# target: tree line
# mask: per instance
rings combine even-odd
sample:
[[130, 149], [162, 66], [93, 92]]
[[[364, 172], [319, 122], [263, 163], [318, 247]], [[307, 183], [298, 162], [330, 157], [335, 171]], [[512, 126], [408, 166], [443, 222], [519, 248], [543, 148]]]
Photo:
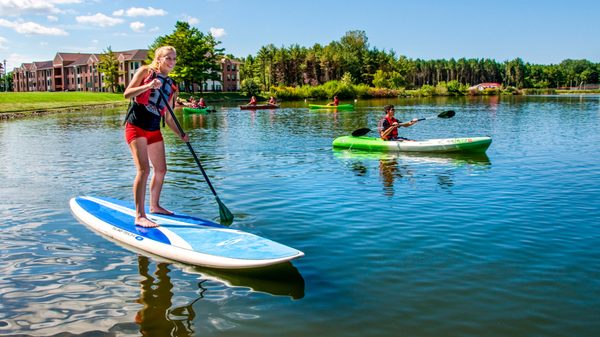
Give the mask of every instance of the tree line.
[[[193, 92], [196, 84], [202, 90], [202, 83], [208, 80], [219, 80], [220, 60], [227, 57], [241, 61], [240, 76], [243, 92], [272, 92], [274, 88], [299, 87], [316, 87], [332, 82], [375, 88], [396, 89], [417, 89], [425, 87], [451, 86], [465, 86], [488, 82], [496, 82], [512, 88], [549, 88], [580, 87], [586, 84], [600, 82], [600, 63], [594, 63], [587, 60], [565, 60], [558, 64], [544, 65], [527, 63], [520, 58], [502, 62], [487, 58], [477, 59], [455, 58], [433, 60], [411, 59], [393, 52], [369, 47], [368, 39], [364, 31], [349, 31], [338, 41], [334, 41], [326, 45], [316, 44], [311, 47], [304, 47], [294, 44], [288, 47], [277, 47], [272, 44], [261, 47], [256, 55], [239, 58], [224, 54], [224, 48], [217, 48], [220, 43], [210, 34], [205, 34], [185, 22], [177, 21], [173, 33], [157, 37], [149, 47], [148, 64], [152, 59], [155, 49], [166, 44], [174, 46], [177, 50], [178, 63], [171, 74], [183, 91]], [[106, 85], [114, 91], [118, 80], [119, 72], [116, 57], [109, 47], [100, 58], [99, 69], [106, 74]]]
[[242, 59], [243, 64], [240, 76], [244, 86], [258, 85], [264, 91], [268, 91], [273, 87], [294, 87], [308, 85], [315, 86], [349, 77], [353, 84], [363, 84], [379, 88], [402, 89], [413, 89], [428, 85], [435, 86], [441, 83], [454, 81], [466, 85], [473, 85], [485, 82], [495, 82], [517, 88], [553, 88], [582, 86], [589, 83], [598, 83], [600, 75], [600, 63], [593, 63], [587, 60], [565, 60], [558, 64], [544, 65], [528, 63], [519, 58], [503, 62], [499, 62], [492, 59], [447, 59], [435, 60], [411, 59], [404, 56], [397, 56], [394, 51], [388, 51], [370, 48], [365, 31], [349, 31], [338, 41], [334, 41], [325, 46], [316, 44], [309, 48], [294, 44], [288, 47], [277, 48], [272, 44], [261, 47], [255, 56], [250, 55]]

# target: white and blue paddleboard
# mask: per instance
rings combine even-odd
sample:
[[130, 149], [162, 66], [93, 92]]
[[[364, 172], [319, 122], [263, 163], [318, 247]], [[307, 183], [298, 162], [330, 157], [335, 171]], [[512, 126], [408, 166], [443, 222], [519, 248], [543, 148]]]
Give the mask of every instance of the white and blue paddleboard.
[[145, 228], [135, 225], [135, 208], [133, 203], [111, 198], [83, 196], [70, 199], [70, 207], [75, 216], [94, 230], [127, 245], [161, 257], [194, 265], [216, 268], [229, 269], [257, 268], [281, 263], [304, 256], [303, 252], [259, 236], [249, 233], [225, 227], [209, 221], [178, 213], [171, 215], [148, 214], [149, 218], [161, 226], [154, 228]]

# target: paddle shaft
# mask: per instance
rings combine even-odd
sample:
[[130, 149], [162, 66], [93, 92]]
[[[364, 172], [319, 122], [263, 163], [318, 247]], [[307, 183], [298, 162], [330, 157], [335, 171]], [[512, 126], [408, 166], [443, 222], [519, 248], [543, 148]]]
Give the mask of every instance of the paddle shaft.
[[[214, 196], [218, 198], [217, 194], [209, 179], [192, 146], [189, 141], [185, 142], [200, 170], [206, 181]], [[183, 130], [166, 98], [165, 98], [159, 89], [159, 96], [165, 103], [176, 126], [180, 133], [182, 138], [185, 136], [185, 132]]]
[[[425, 118], [421, 118], [417, 119], [417, 121], [421, 121], [433, 118], [449, 118], [453, 117], [456, 113], [452, 110], [448, 110], [450, 111], [445, 111], [439, 114], [434, 116], [430, 116]], [[352, 136], [357, 137], [363, 136], [367, 134], [367, 133], [371, 131], [371, 129], [367, 128], [362, 128], [356, 130], [352, 132]], [[385, 132], [391, 132], [392, 128], [390, 128]]]

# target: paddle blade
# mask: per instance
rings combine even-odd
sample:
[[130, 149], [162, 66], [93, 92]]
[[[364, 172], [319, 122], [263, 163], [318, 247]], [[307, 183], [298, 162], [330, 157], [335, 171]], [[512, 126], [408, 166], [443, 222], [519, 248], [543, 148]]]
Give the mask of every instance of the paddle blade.
[[352, 136], [357, 137], [363, 136], [370, 132], [372, 130], [368, 128], [360, 128], [362, 129], [358, 129], [352, 132]]
[[220, 223], [225, 226], [229, 225], [233, 222], [234, 218], [233, 214], [230, 211], [218, 197], [216, 197], [216, 200], [219, 206]]
[[450, 118], [454, 116], [455, 115], [455, 111], [451, 110], [447, 111], [445, 111], [441, 113], [436, 117], [440, 118]]

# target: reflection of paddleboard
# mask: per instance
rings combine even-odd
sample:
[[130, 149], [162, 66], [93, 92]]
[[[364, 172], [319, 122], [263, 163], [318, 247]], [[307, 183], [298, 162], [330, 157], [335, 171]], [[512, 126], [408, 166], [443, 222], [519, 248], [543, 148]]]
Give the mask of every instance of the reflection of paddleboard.
[[181, 214], [167, 215], [149, 214], [149, 218], [161, 226], [156, 228], [144, 228], [134, 225], [135, 209], [133, 204], [116, 199], [100, 197], [77, 197], [70, 200], [71, 208], [76, 217], [96, 231], [125, 244], [161, 257], [194, 265], [216, 268], [229, 269], [240, 269], [262, 267], [282, 263], [303, 256], [303, 252], [253, 234], [225, 227], [209, 221]]
[[204, 278], [211, 279], [223, 283], [229, 287], [243, 287], [248, 288], [252, 291], [266, 293], [279, 296], [289, 296], [293, 299], [299, 299], [304, 297], [305, 281], [297, 269], [290, 263], [276, 265], [264, 268], [247, 270], [237, 270], [235, 273], [229, 270], [218, 270], [199, 267], [183, 268], [184, 272], [194, 273], [198, 273]]

